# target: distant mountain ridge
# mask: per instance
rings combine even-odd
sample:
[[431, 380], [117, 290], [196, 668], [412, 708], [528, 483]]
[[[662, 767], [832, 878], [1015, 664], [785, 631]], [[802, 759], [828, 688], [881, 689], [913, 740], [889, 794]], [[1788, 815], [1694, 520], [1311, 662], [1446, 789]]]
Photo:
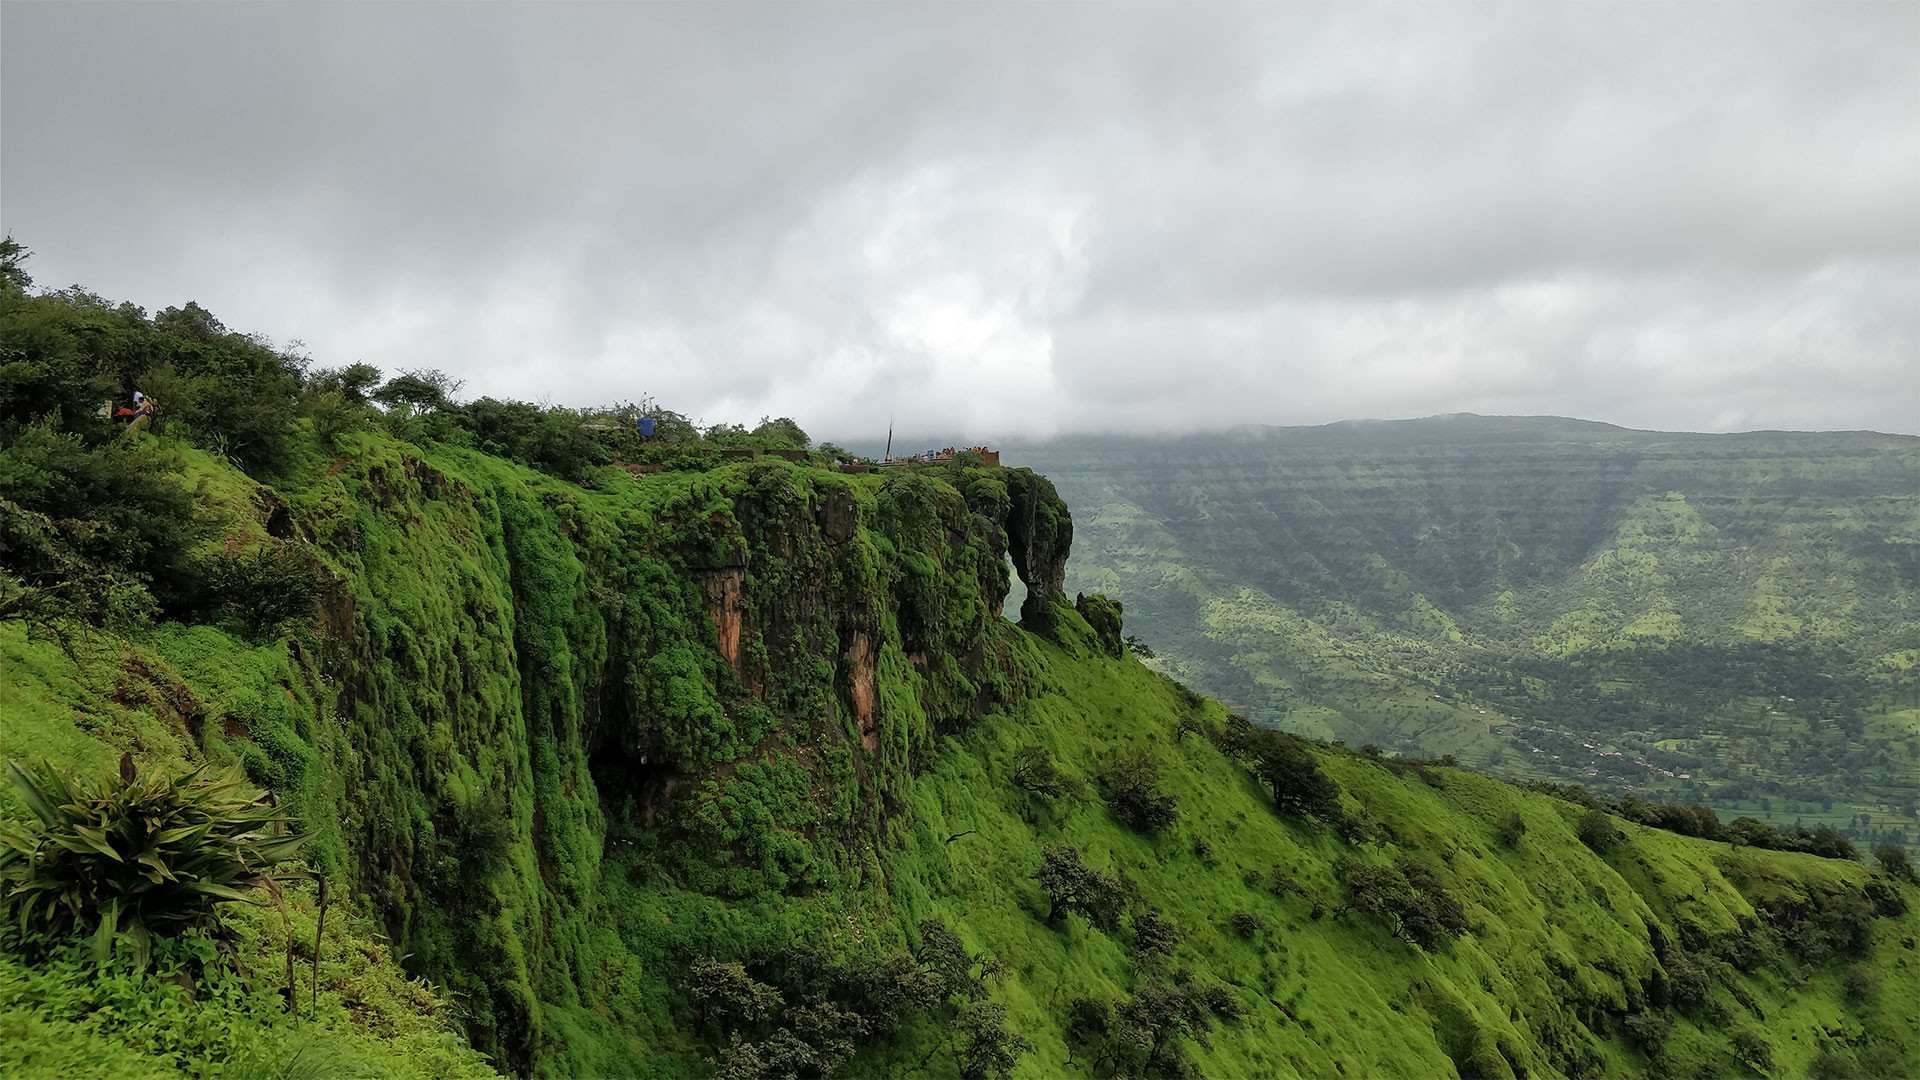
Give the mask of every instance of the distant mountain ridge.
[[1123, 432], [1072, 434], [1041, 440], [1009, 440], [1008, 448], [1034, 452], [1050, 447], [1140, 443], [1179, 443], [1220, 439], [1312, 441], [1319, 438], [1401, 439], [1432, 443], [1469, 440], [1524, 441], [1612, 436], [1627, 442], [1784, 436], [1792, 437], [1864, 436], [1920, 443], [1920, 436], [1864, 430], [1828, 430], [1761, 429], [1728, 432], [1680, 431], [1634, 428], [1607, 422], [1554, 415], [1506, 415], [1459, 412], [1404, 419], [1355, 418], [1314, 425], [1243, 424], [1215, 430], [1168, 434], [1135, 434]]
[[1169, 672], [1274, 724], [1410, 752], [1455, 753], [1490, 770], [1700, 799], [1728, 810], [1852, 829], [1858, 839], [1914, 839], [1920, 732], [1915, 644], [1920, 644], [1920, 437], [1863, 432], [1665, 433], [1559, 417], [1453, 416], [1401, 421], [1353, 421], [1311, 428], [1256, 428], [1167, 439], [1083, 436], [1009, 450], [1007, 460], [1046, 472], [1076, 509], [1078, 544], [1068, 590], [1112, 594]]

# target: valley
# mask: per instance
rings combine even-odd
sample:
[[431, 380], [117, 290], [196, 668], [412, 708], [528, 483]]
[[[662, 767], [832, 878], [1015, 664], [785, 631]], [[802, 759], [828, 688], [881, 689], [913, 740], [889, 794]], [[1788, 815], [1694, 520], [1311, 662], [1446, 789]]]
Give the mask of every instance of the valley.
[[1113, 595], [1166, 671], [1284, 729], [1414, 754], [1449, 755], [1499, 775], [1572, 782], [1705, 804], [1777, 823], [1831, 823], [1861, 841], [1920, 842], [1920, 678], [1913, 626], [1920, 603], [1920, 439], [1864, 433], [1665, 434], [1562, 419], [1460, 416], [1402, 422], [1367, 422], [1167, 440], [1083, 439], [1017, 449], [1009, 458], [1048, 472], [1079, 509], [1080, 537], [1068, 589]]

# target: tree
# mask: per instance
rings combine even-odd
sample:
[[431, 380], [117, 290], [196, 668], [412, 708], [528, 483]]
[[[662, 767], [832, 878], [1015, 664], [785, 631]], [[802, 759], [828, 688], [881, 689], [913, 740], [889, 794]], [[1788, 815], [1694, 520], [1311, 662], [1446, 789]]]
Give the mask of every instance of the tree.
[[1604, 856], [1621, 838], [1620, 832], [1614, 825], [1610, 815], [1598, 809], [1585, 811], [1578, 821], [1576, 832], [1580, 841], [1596, 853]]
[[1160, 767], [1156, 758], [1148, 751], [1137, 748], [1110, 756], [1101, 776], [1109, 807], [1117, 819], [1136, 831], [1146, 833], [1158, 832], [1170, 826], [1178, 817], [1177, 798], [1159, 790]]
[[757, 426], [749, 433], [751, 438], [770, 448], [806, 450], [811, 446], [810, 436], [792, 419], [787, 417], [771, 418], [763, 416]]
[[1392, 866], [1369, 866], [1352, 859], [1343, 864], [1340, 872], [1349, 894], [1347, 909], [1384, 918], [1391, 924], [1394, 936], [1429, 952], [1454, 939], [1468, 928], [1463, 905], [1446, 889], [1435, 871], [1421, 863], [1405, 859]]
[[751, 1028], [774, 1019], [785, 1004], [780, 990], [752, 978], [740, 963], [720, 963], [708, 958], [695, 959], [687, 975], [687, 990], [703, 1020], [722, 1028]]
[[1518, 846], [1526, 831], [1525, 821], [1517, 811], [1509, 814], [1501, 821], [1498, 832], [1498, 836], [1501, 843], [1508, 848], [1513, 848]]
[[343, 367], [318, 369], [311, 374], [308, 383], [309, 390], [338, 393], [344, 401], [353, 404], [367, 404], [374, 387], [379, 385], [383, 374], [379, 368], [365, 362], [358, 362]]
[[1640, 1012], [1628, 1016], [1624, 1023], [1624, 1028], [1649, 1058], [1659, 1056], [1671, 1033], [1672, 1023], [1659, 1014], [1650, 1012]]
[[1874, 848], [1873, 852], [1877, 867], [1881, 872], [1898, 881], [1914, 884], [1920, 884], [1920, 873], [1917, 873], [1903, 848], [1893, 843], [1881, 843]]
[[1001, 965], [988, 953], [976, 955], [968, 950], [961, 938], [938, 919], [922, 921], [919, 925], [921, 944], [912, 958], [930, 973], [935, 981], [942, 999], [957, 997], [968, 999], [985, 994], [988, 983], [999, 978], [1002, 973]]
[[1069, 780], [1057, 767], [1043, 748], [1036, 746], [1027, 746], [1016, 752], [1011, 779], [1014, 786], [1043, 799], [1052, 799], [1064, 794], [1069, 788]]
[[1076, 998], [1070, 1003], [1064, 1030], [1065, 1038], [1070, 1048], [1098, 1048], [1111, 1030], [1112, 1019], [1111, 1008], [1106, 1001], [1082, 996]]
[[194, 302], [190, 301], [182, 307], [169, 307], [158, 313], [153, 320], [156, 329], [167, 335], [205, 342], [211, 342], [227, 333], [226, 328], [211, 312]]
[[415, 412], [431, 412], [448, 408], [464, 383], [436, 369], [406, 369], [372, 394], [374, 400], [390, 408], [405, 406]]
[[1268, 927], [1267, 921], [1254, 913], [1247, 911], [1238, 911], [1231, 916], [1230, 922], [1236, 932], [1243, 937], [1252, 938], [1265, 931]]
[[1117, 878], [1086, 866], [1079, 851], [1071, 846], [1055, 845], [1043, 848], [1043, 859], [1034, 876], [1049, 899], [1048, 921], [1055, 921], [1069, 912], [1078, 912], [1097, 928], [1108, 931], [1116, 929], [1126, 901], [1126, 887]]
[[1169, 977], [1156, 975], [1145, 980], [1131, 997], [1119, 1001], [1110, 1011], [1100, 1002], [1078, 999], [1071, 1008], [1068, 1037], [1097, 1051], [1091, 1072], [1100, 1076], [1102, 1063], [1110, 1067], [1113, 1075], [1138, 1076], [1188, 1076], [1191, 1066], [1185, 1045], [1188, 1040], [1207, 1046], [1215, 1021], [1234, 1021], [1244, 1014], [1240, 1004], [1224, 986], [1199, 983], [1189, 972], [1179, 971]]
[[1698, 1014], [1710, 1004], [1719, 974], [1719, 967], [1714, 960], [1675, 949], [1661, 959], [1670, 998], [1675, 1006], [1690, 1014]]
[[0, 241], [0, 289], [24, 292], [31, 287], [33, 278], [25, 271], [23, 263], [32, 255], [31, 251], [20, 244], [10, 234]]
[[1135, 936], [1134, 945], [1135, 951], [1145, 957], [1163, 957], [1171, 954], [1181, 941], [1183, 936], [1175, 924], [1149, 909], [1134, 918], [1132, 924]]
[[960, 1073], [963, 1080], [999, 1080], [1008, 1076], [1021, 1057], [1034, 1051], [1034, 1044], [1008, 1028], [1005, 1021], [1006, 1009], [1002, 1004], [976, 1003], [962, 1009], [952, 1027], [963, 1038], [959, 1053]]
[[1285, 733], [1259, 729], [1252, 745], [1256, 772], [1273, 793], [1276, 807], [1281, 813], [1315, 818], [1330, 823], [1341, 819], [1340, 787], [1320, 769], [1317, 759], [1300, 738]]

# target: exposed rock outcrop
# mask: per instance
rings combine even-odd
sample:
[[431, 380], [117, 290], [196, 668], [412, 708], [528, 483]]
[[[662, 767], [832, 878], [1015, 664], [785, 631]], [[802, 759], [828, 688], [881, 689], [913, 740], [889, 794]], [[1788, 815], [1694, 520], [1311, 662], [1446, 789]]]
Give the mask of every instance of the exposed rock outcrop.
[[1010, 504], [1004, 526], [1015, 571], [1028, 590], [1021, 611], [1021, 624], [1039, 633], [1052, 630], [1054, 604], [1064, 600], [1065, 568], [1072, 544], [1073, 530], [1070, 512], [1048, 479], [1023, 468], [1005, 472]]

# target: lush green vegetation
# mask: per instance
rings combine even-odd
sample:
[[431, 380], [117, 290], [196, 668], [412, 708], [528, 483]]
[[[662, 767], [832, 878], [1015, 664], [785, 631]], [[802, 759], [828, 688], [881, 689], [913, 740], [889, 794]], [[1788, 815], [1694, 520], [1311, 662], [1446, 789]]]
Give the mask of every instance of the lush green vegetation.
[[[313, 372], [255, 341], [214, 333], [197, 353], [171, 340], [212, 318], [154, 319], [69, 294], [29, 294], [17, 282], [4, 293], [0, 447], [0, 754], [50, 778], [114, 773], [100, 799], [202, 766], [235, 767], [274, 800], [272, 821], [237, 787], [219, 875], [244, 898], [153, 924], [149, 956], [112, 944], [95, 956], [100, 900], [80, 898], [77, 918], [0, 934], [0, 1073], [27, 1076], [296, 1076], [314, 1060], [347, 1075], [727, 1076], [1462, 1076], [1898, 1072], [1918, 1062], [1920, 890], [1897, 857], [1879, 866], [1682, 834], [1660, 811], [1511, 786], [1449, 765], [1357, 751], [1247, 724], [1135, 659], [1119, 602], [1062, 591], [1076, 521], [1044, 477], [972, 462], [844, 475], [819, 457], [734, 459], [739, 440], [801, 452], [806, 436], [778, 422], [633, 446], [624, 426], [510, 403], [475, 411], [434, 373]], [[159, 411], [130, 430], [93, 422], [94, 395], [153, 386]], [[157, 791], [120, 830], [130, 842], [169, 834], [182, 810]], [[150, 382], [156, 358], [226, 388], [193, 412], [187, 383]], [[129, 884], [113, 857], [94, 851], [82, 881]], [[223, 412], [277, 393], [286, 424]], [[10, 792], [0, 814], [17, 832], [46, 817]], [[298, 822], [300, 863], [260, 874], [295, 838], [274, 831]], [[1009, 562], [1027, 587], [1018, 625], [1008, 617]], [[66, 385], [77, 412], [34, 395]]]
[[1567, 420], [1460, 416], [1165, 440], [1075, 439], [1011, 455], [1050, 474], [1077, 511], [1079, 540], [1067, 587], [1124, 601], [1129, 628], [1155, 650], [1158, 667], [1269, 725], [1403, 754], [1446, 755], [1503, 775], [1566, 782], [1658, 801], [1697, 803], [1785, 828], [1829, 826], [1862, 846], [1920, 843], [1920, 652], [1920, 439], [1864, 433], [1662, 434]]

